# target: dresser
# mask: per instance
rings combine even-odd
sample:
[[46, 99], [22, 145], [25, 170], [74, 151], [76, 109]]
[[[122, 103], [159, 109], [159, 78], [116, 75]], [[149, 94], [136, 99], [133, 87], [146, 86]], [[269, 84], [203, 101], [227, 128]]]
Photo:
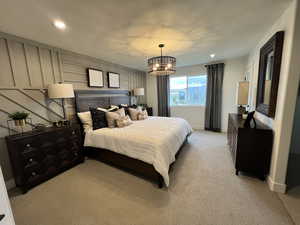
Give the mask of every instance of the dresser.
[[80, 130], [80, 126], [74, 126], [59, 128], [51, 127], [53, 128], [48, 128], [38, 131], [27, 132], [23, 134], [8, 136], [6, 138], [7, 145], [15, 179], [16, 185], [22, 189], [25, 194], [30, 188], [35, 186], [80, 163], [84, 161], [82, 142]]
[[15, 225], [15, 224], [12, 211], [11, 208], [10, 203], [7, 192], [4, 180], [2, 173], [1, 166], [0, 169], [0, 225]]
[[231, 154], [236, 171], [236, 175], [238, 175], [240, 171], [249, 173], [256, 176], [261, 179], [264, 180], [266, 176], [269, 172], [271, 156], [272, 152], [273, 136], [273, 131], [267, 126], [260, 122], [256, 120], [256, 128], [248, 128], [244, 127], [244, 121], [238, 114], [229, 114], [228, 123], [228, 143]]

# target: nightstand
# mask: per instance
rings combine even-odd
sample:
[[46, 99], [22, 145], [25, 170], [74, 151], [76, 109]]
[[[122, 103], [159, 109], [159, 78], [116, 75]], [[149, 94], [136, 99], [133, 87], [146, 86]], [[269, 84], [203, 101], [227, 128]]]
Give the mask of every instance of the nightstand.
[[31, 188], [67, 170], [84, 161], [83, 149], [83, 145], [81, 137], [80, 127], [77, 125], [74, 126], [57, 128], [53, 127], [41, 130], [28, 132], [23, 133], [6, 137], [6, 141], [15, 179], [16, 185], [22, 189], [25, 194], [30, 188]]
[[153, 116], [153, 111], [152, 107], [146, 107], [147, 112], [149, 116]]

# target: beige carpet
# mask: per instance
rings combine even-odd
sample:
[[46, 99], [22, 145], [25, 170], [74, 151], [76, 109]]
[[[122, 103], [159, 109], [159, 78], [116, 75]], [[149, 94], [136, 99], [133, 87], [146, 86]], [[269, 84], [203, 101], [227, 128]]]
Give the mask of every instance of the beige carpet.
[[294, 224], [281, 201], [275, 193], [270, 192], [266, 184], [254, 178], [242, 176], [235, 176], [232, 160], [226, 145], [226, 135], [207, 132], [195, 132], [190, 138], [188, 143], [184, 148], [170, 175], [170, 188], [158, 189], [156, 185], [147, 181], [94, 160], [90, 160], [35, 188], [26, 194], [12, 197], [12, 205], [17, 225], [147, 225], [273, 225]]
[[279, 194], [280, 199], [281, 199], [288, 211], [296, 225], [300, 225], [300, 185], [289, 190], [288, 191], [286, 194]]

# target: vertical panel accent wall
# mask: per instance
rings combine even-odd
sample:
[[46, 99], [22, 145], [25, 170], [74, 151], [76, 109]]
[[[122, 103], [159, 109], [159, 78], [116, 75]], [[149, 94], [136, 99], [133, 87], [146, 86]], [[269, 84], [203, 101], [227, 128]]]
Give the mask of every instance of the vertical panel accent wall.
[[[34, 124], [39, 123], [49, 124], [62, 118], [62, 109], [59, 102], [54, 102], [48, 99], [45, 90], [49, 84], [59, 82], [72, 83], [75, 89], [89, 89], [88, 85], [87, 70], [88, 67], [99, 69], [103, 71], [105, 80], [105, 87], [101, 89], [107, 89], [107, 71], [120, 73], [120, 89], [127, 90], [131, 90], [136, 87], [142, 87], [146, 88], [146, 81], [145, 72], [108, 62], [95, 58], [67, 51], [36, 42], [0, 32], [0, 161], [6, 181], [12, 177], [12, 175], [4, 138], [8, 133], [6, 121], [9, 114], [15, 111], [24, 111], [29, 112]], [[74, 109], [73, 100], [67, 107]], [[145, 102], [146, 96], [140, 99]]]

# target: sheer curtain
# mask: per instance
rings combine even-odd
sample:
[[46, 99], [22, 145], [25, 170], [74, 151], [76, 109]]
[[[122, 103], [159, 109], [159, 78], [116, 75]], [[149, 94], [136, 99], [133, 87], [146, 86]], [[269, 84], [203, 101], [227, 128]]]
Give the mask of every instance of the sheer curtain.
[[224, 65], [225, 64], [222, 63], [218, 64], [208, 65], [206, 66], [207, 70], [207, 89], [206, 98], [205, 121], [205, 129], [208, 130], [219, 132], [221, 131], [221, 123], [222, 101], [222, 89], [223, 83], [224, 69]]

